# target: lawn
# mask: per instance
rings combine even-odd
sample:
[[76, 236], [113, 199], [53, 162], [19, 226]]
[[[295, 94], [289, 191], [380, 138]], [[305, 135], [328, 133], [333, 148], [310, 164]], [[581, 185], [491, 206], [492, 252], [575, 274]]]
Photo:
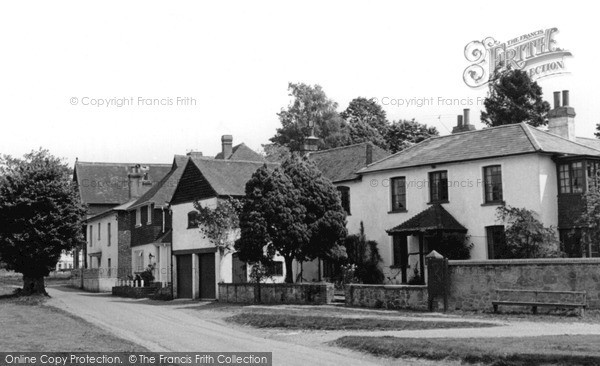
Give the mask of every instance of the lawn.
[[409, 330], [454, 328], [468, 328], [491, 327], [495, 326], [495, 324], [481, 322], [425, 321], [369, 317], [345, 317], [323, 316], [307, 316], [284, 314], [241, 313], [225, 319], [230, 322], [261, 328], [278, 328], [295, 329], [318, 330]]
[[463, 339], [455, 338], [408, 338], [352, 336], [343, 337], [333, 342], [335, 345], [380, 356], [397, 358], [404, 357], [414, 357], [435, 360], [458, 360], [468, 363], [482, 363], [490, 365], [525, 365], [529, 366], [544, 365], [600, 365], [600, 336], [583, 335], [571, 336], [548, 336], [513, 338], [467, 338]]
[[[105, 351], [128, 352], [138, 352], [147, 351], [145, 348], [125, 340], [118, 338], [107, 332], [89, 323], [82, 319], [50, 306], [44, 304], [45, 298], [41, 296], [23, 297], [12, 297], [4, 295], [0, 297], [0, 322], [2, 331], [0, 333], [0, 350], [7, 352], [18, 352], [35, 351], [46, 352], [55, 351], [74, 352], [78, 351], [85, 352], [101, 352]], [[0, 292], [7, 293], [6, 288], [0, 287]]]

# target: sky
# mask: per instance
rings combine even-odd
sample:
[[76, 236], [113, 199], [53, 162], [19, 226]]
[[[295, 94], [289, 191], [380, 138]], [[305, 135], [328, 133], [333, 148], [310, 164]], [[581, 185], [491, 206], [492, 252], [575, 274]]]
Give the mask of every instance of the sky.
[[[338, 103], [340, 112], [356, 97], [378, 98], [390, 120], [411, 119], [437, 127], [441, 134], [449, 134], [463, 108], [471, 108], [471, 121], [480, 129], [479, 113], [488, 88], [470, 88], [463, 80], [463, 72], [470, 64], [463, 53], [468, 42], [491, 37], [501, 42], [541, 29], [559, 28], [555, 38], [557, 45], [573, 54], [564, 60], [567, 74], [539, 79], [546, 100], [551, 101], [553, 91], [570, 89], [570, 105], [576, 109], [576, 135], [593, 137], [596, 123], [600, 123], [595, 107], [600, 97], [597, 66], [600, 55], [595, 27], [597, 16], [589, 2], [540, 1], [506, 1], [490, 3], [481, 1], [422, 1], [418, 2], [382, 1], [192, 1], [104, 1], [100, 2], [64, 1], [1, 2], [0, 7], [0, 153], [18, 156], [40, 147], [68, 160], [144, 163], [171, 163], [173, 155], [195, 150], [211, 156], [221, 151], [220, 135], [233, 134], [234, 144], [242, 142], [259, 151], [280, 125], [276, 114], [290, 103], [287, 87], [290, 81], [321, 85], [329, 97]], [[431, 99], [434, 103], [406, 106], [407, 100]], [[471, 101], [471, 105], [445, 101], [449, 99]]]

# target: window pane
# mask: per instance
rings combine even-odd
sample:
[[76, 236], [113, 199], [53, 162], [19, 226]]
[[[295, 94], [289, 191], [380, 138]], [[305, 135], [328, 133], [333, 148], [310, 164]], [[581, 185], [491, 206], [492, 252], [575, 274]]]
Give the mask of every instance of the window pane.
[[486, 203], [493, 202], [497, 202], [502, 201], [503, 197], [502, 189], [501, 166], [491, 166], [489, 167], [484, 167], [484, 173], [485, 201]]
[[443, 171], [439, 172], [435, 172], [429, 173], [430, 183], [430, 202], [447, 201], [448, 199], [448, 186], [447, 171]]
[[405, 177], [397, 177], [391, 179], [391, 189], [392, 211], [405, 210], [406, 208], [406, 192]]

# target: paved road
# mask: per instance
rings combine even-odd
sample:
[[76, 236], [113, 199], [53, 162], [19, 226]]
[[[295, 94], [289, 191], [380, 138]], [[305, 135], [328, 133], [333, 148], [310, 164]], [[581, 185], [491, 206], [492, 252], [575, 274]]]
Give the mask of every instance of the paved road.
[[[231, 351], [242, 352], [255, 352], [264, 351], [273, 352], [273, 365], [368, 365], [397, 363], [396, 361], [382, 360], [363, 354], [333, 347], [310, 347], [299, 344], [260, 337], [209, 319], [203, 319], [194, 313], [193, 307], [198, 308], [199, 302], [175, 301], [166, 303], [118, 298], [103, 294], [94, 294], [66, 288], [57, 287], [47, 289], [52, 298], [48, 304], [65, 310], [107, 330], [118, 336], [132, 341], [156, 352], [178, 351], [217, 352]], [[397, 360], [398, 364], [415, 364]], [[420, 361], [418, 364], [434, 364]]]

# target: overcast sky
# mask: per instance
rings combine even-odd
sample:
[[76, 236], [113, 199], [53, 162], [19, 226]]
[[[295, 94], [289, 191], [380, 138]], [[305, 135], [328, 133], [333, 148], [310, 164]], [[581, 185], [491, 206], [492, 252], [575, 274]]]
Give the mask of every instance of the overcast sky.
[[[174, 154], [183, 154], [193, 148], [211, 156], [220, 151], [220, 135], [233, 134], [235, 143], [244, 142], [256, 151], [272, 136], [279, 125], [276, 113], [289, 104], [288, 82], [319, 84], [342, 111], [357, 96], [394, 99], [435, 98], [433, 105], [418, 107], [383, 105], [390, 120], [413, 118], [436, 127], [443, 134], [449, 133], [464, 105], [439, 105], [438, 98], [451, 99], [472, 98], [472, 121], [478, 122], [480, 106], [476, 99], [486, 97], [487, 88], [472, 89], [463, 83], [463, 70], [470, 64], [464, 57], [465, 44], [490, 36], [502, 42], [539, 29], [558, 27], [557, 44], [574, 55], [564, 61], [569, 74], [538, 80], [549, 102], [554, 90], [570, 89], [578, 136], [593, 136], [595, 124], [600, 122], [596, 105], [600, 100], [598, 68], [600, 57], [596, 12], [585, 2], [545, 1], [492, 2], [476, 1], [470, 2], [296, 1], [184, 2], [122, 1], [83, 2], [79, 1], [1, 2], [0, 7], [0, 153], [19, 155], [42, 146], [72, 163], [76, 157], [83, 161], [146, 162], [170, 162]], [[133, 98], [132, 105], [101, 107], [82, 104], [109, 98]], [[174, 105], [142, 106], [139, 98], [170, 98]], [[177, 97], [195, 98], [196, 105], [177, 105]]]

